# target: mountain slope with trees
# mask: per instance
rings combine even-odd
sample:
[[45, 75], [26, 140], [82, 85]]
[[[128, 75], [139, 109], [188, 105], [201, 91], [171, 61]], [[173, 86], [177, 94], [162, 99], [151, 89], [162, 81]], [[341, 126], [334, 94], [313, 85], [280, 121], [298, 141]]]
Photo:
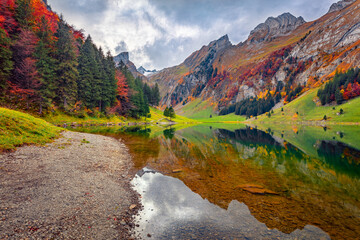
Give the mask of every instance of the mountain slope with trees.
[[105, 115], [115, 113], [134, 118], [145, 116], [149, 113], [149, 104], [156, 106], [159, 101], [159, 90], [157, 86], [151, 88], [143, 83], [140, 78], [134, 78], [125, 65], [116, 66], [113, 58], [109, 52], [105, 53], [94, 44], [90, 35], [86, 39], [81, 31], [75, 29], [41, 0], [3, 0], [0, 4], [0, 106], [16, 109], [21, 109], [42, 115], [58, 110], [79, 117], [86, 115]]
[[[203, 47], [191, 55], [180, 65], [163, 70], [149, 77], [152, 83], [158, 83], [163, 97], [160, 104], [164, 106], [172, 105], [181, 114], [187, 113], [181, 110], [191, 106], [197, 114], [202, 111], [216, 113], [235, 112], [236, 104], [241, 114], [250, 115], [258, 115], [268, 111], [276, 104], [287, 104], [310, 89], [316, 88], [333, 78], [336, 72], [345, 72], [360, 65], [360, 24], [360, 1], [351, 0], [343, 4], [339, 4], [321, 18], [311, 22], [306, 22], [300, 17], [295, 17], [287, 12], [275, 18], [271, 17], [252, 31], [246, 41], [233, 45], [226, 36]], [[241, 112], [239, 105], [246, 105], [249, 101], [257, 103]], [[199, 99], [202, 104], [194, 104]], [[264, 104], [270, 101], [269, 107]], [[245, 113], [249, 110], [249, 114]]]

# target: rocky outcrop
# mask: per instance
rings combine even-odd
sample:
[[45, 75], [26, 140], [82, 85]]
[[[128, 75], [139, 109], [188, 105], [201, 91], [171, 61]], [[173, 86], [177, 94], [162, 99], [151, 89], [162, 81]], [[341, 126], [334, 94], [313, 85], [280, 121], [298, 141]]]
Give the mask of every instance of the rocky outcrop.
[[232, 46], [232, 45], [229, 39], [228, 35], [225, 35], [223, 36], [217, 40], [214, 41], [209, 44], [210, 47], [216, 51], [220, 51], [231, 46]]
[[142, 74], [145, 74], [147, 71], [145, 68], [141, 66], [141, 67], [138, 68], [137, 71]]
[[142, 78], [145, 82], [147, 79], [142, 73], [138, 72], [137, 68], [136, 67], [133, 62], [130, 61], [129, 53], [127, 52], [123, 52], [114, 57], [114, 59], [116, 66], [119, 66], [121, 63], [125, 65], [135, 78], [138, 77]]
[[114, 57], [114, 61], [118, 64], [120, 64], [120, 62], [122, 62], [126, 65], [130, 62], [129, 57], [129, 53], [127, 52], [123, 52]]
[[341, 1], [340, 1], [336, 3], [332, 4], [328, 12], [329, 13], [330, 13], [341, 10], [347, 6], [351, 4], [357, 0], [343, 0]]
[[303, 24], [307, 22], [301, 17], [296, 18], [296, 17], [289, 13], [285, 13], [275, 18], [270, 16], [264, 23], [259, 24], [253, 31], [252, 30], [248, 39], [251, 43], [254, 42], [262, 42], [267, 40], [271, 40], [272, 38], [288, 34]]
[[[150, 76], [151, 80], [156, 82], [159, 84], [161, 93], [163, 97], [161, 105], [172, 105], [174, 106], [184, 102], [190, 96], [195, 98], [199, 97], [202, 92], [213, 75], [215, 70], [213, 66], [215, 60], [219, 58], [225, 51], [233, 46], [229, 39], [228, 35], [225, 35], [217, 40], [210, 42], [209, 45], [203, 47], [189, 56], [182, 64], [176, 67], [163, 70], [154, 76]], [[189, 73], [184, 76], [176, 76], [176, 72], [182, 71], [186, 74], [185, 70]]]
[[214, 53], [218, 53], [232, 46], [232, 44], [229, 39], [228, 35], [223, 36], [217, 40], [210, 42], [208, 46], [204, 46], [199, 50], [194, 53], [183, 62], [186, 66], [191, 68], [194, 67], [204, 60], [205, 59], [210, 57], [208, 56]]

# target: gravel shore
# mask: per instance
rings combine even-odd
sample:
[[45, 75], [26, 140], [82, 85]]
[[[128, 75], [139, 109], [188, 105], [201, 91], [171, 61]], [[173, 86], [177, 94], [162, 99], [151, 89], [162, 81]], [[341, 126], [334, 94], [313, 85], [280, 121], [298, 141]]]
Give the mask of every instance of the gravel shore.
[[130, 173], [132, 162], [126, 146], [118, 140], [103, 136], [65, 131], [60, 138], [45, 146], [25, 146], [12, 153], [5, 153], [0, 155], [0, 239], [132, 239], [131, 232], [134, 226], [133, 217], [140, 208], [137, 193], [131, 189], [130, 182], [133, 177]]

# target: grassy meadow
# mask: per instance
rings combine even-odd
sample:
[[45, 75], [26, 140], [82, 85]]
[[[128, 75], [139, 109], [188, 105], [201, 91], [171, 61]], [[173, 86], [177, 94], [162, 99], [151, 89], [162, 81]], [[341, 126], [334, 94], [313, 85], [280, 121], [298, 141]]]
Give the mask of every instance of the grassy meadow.
[[[318, 88], [310, 90], [298, 98], [281, 108], [274, 110], [274, 113], [269, 117], [265, 114], [259, 116], [255, 119], [249, 121], [256, 123], [262, 122], [273, 123], [283, 123], [306, 122], [323, 121], [325, 115], [327, 120], [323, 123], [338, 124], [355, 124], [360, 122], [360, 98], [356, 98], [349, 101], [343, 104], [335, 106], [317, 106], [316, 101]], [[340, 115], [340, 109], [343, 109], [343, 114]]]
[[52, 141], [54, 138], [58, 137], [61, 131], [61, 128], [56, 127], [42, 119], [36, 118], [28, 114], [4, 108], [0, 108], [0, 151], [12, 150], [19, 146], [26, 144], [44, 144]]

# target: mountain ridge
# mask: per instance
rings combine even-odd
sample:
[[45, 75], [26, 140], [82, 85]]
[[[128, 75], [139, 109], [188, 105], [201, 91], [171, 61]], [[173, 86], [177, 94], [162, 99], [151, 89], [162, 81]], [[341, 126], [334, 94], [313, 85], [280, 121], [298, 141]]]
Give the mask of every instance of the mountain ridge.
[[[307, 22], [301, 17], [296, 17], [287, 12], [275, 18], [270, 16], [264, 23], [258, 25], [249, 35], [247, 40], [236, 45], [231, 44], [226, 35], [212, 42], [191, 54], [182, 64], [164, 69], [150, 77], [150, 82], [158, 83], [163, 97], [162, 105], [173, 105], [181, 112], [182, 107], [188, 105], [195, 99], [200, 98], [202, 103], [208, 102], [207, 107], [211, 108], [216, 113], [225, 106], [249, 97], [254, 97], [268, 90], [274, 90], [280, 81], [285, 86], [292, 88], [300, 84], [308, 89], [325, 81], [338, 70], [345, 70], [351, 67], [358, 66], [360, 62], [358, 49], [360, 33], [360, 0], [354, 2], [346, 1], [347, 5], [340, 9], [326, 14], [315, 21]], [[282, 98], [286, 98], [285, 93], [282, 89]]]
[[357, 0], [342, 0], [340, 1], [332, 4], [328, 12], [329, 13], [330, 13], [344, 9], [346, 7], [351, 4], [355, 2]]
[[289, 34], [298, 27], [307, 22], [301, 16], [297, 18], [288, 12], [282, 14], [277, 17], [269, 17], [265, 22], [258, 25], [255, 29], [251, 31], [249, 37], [247, 41], [252, 42], [250, 43], [256, 42], [260, 42], [265, 41], [278, 36]]

